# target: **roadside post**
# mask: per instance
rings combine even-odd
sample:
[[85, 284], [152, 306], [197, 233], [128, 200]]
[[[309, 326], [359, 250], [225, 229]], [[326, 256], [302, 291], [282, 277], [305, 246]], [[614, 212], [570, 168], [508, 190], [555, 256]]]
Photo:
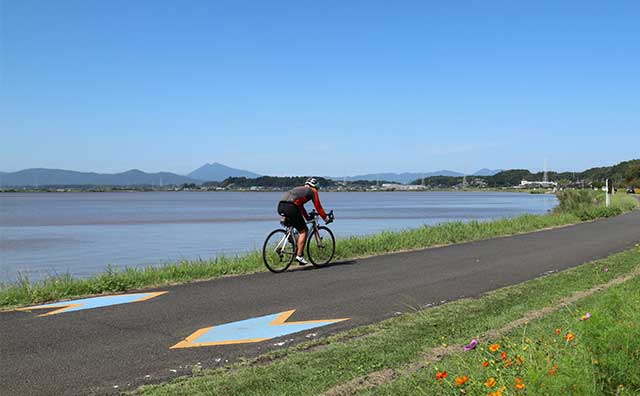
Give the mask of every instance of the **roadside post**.
[[612, 189], [613, 189], [613, 184], [611, 179], [606, 179], [606, 207], [609, 207], [610, 205]]

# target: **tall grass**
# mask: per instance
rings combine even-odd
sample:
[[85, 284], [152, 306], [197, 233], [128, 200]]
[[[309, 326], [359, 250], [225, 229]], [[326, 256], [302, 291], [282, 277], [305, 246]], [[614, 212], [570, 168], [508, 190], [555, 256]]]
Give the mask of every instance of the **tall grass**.
[[623, 194], [612, 195], [611, 206], [605, 207], [605, 195], [603, 191], [585, 190], [566, 190], [557, 194], [560, 203], [555, 209], [555, 213], [569, 213], [574, 215], [583, 221], [606, 217], [616, 216], [625, 212], [633, 209], [638, 205], [638, 201], [633, 197]]
[[[397, 232], [384, 232], [370, 236], [345, 238], [338, 241], [335, 260], [350, 259], [358, 257], [485, 239], [526, 232], [598, 218], [613, 216], [634, 208], [638, 203], [635, 199], [618, 194], [609, 209], [601, 207], [603, 201], [592, 192], [561, 192], [559, 208], [551, 215], [525, 215], [514, 218], [485, 222], [454, 222]], [[89, 278], [79, 279], [67, 274], [51, 276], [39, 281], [32, 281], [25, 277], [14, 283], [0, 284], [0, 307], [6, 307], [38, 303], [80, 296], [119, 292], [146, 287], [159, 286], [230, 275], [246, 274], [264, 270], [261, 253], [256, 251], [244, 255], [233, 257], [218, 257], [207, 260], [184, 260], [166, 265], [119, 269], [112, 267], [107, 268], [105, 272]]]

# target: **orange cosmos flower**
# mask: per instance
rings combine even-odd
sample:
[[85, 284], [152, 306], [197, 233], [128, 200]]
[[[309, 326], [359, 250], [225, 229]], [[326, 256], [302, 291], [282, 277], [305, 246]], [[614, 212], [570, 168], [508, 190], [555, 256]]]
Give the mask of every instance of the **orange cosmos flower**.
[[560, 328], [556, 328], [555, 330], [555, 334], [558, 335], [560, 335], [562, 331], [562, 329]]
[[569, 332], [570, 333], [567, 333], [565, 337], [564, 337], [566, 341], [570, 342], [571, 341], [575, 339], [575, 335], [573, 333]]
[[497, 344], [493, 344], [489, 346], [489, 350], [492, 352], [495, 352], [499, 350], [500, 349], [500, 345], [496, 343]]
[[491, 364], [487, 361], [484, 361], [482, 364], [482, 366], [486, 368], [487, 367]]
[[445, 371], [441, 372], [437, 372], [436, 375], [436, 380], [440, 380], [446, 378], [447, 376], [447, 372]]
[[520, 378], [515, 378], [515, 389], [518, 390], [523, 390], [525, 389], [525, 385], [522, 379]]
[[503, 361], [506, 361], [507, 359], [507, 354], [504, 350], [502, 353], [501, 351], [501, 357]]
[[503, 396], [503, 393], [506, 388], [506, 387], [502, 386], [504, 387], [499, 388], [497, 391], [489, 393], [488, 396]]
[[465, 384], [465, 383], [469, 381], [469, 377], [467, 376], [460, 376], [455, 379], [455, 382], [457, 386], [461, 386]]
[[514, 363], [511, 359], [509, 359], [505, 362], [504, 367], [506, 368], [510, 366]]
[[555, 365], [549, 370], [549, 374], [553, 376], [556, 374], [556, 371], [558, 367], [559, 366]]
[[494, 377], [490, 377], [485, 383], [485, 387], [486, 386], [490, 388], [495, 386], [497, 382], [496, 381]]

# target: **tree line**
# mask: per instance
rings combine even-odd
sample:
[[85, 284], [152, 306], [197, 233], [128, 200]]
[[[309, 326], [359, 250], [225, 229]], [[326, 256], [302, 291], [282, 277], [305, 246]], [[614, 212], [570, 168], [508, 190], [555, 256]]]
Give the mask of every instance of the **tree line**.
[[[631, 185], [640, 188], [640, 159], [622, 162], [613, 166], [593, 168], [580, 172], [557, 172], [551, 171], [547, 172], [548, 180], [556, 182], [562, 186], [587, 187], [602, 187], [606, 178], [611, 178], [617, 187], [622, 188]], [[237, 177], [230, 177], [221, 182], [207, 182], [202, 185], [206, 187], [221, 187], [231, 189], [248, 189], [252, 187], [283, 189], [303, 185], [308, 177], [302, 176], [292, 177], [262, 176], [257, 178]], [[492, 176], [467, 176], [467, 182], [473, 186], [479, 180], [483, 182], [481, 187], [496, 188], [518, 186], [522, 180], [535, 181], [543, 181], [544, 172], [537, 172], [533, 173], [525, 169], [513, 169], [500, 172]], [[450, 188], [462, 184], [464, 177], [454, 176], [433, 176], [413, 181], [411, 184], [416, 185], [424, 184], [429, 187], [436, 188]], [[394, 183], [388, 181], [359, 180], [346, 182], [349, 187], [366, 188], [375, 184]], [[344, 184], [342, 181], [318, 177], [319, 182], [322, 188], [334, 189]]]
[[[616, 187], [623, 188], [629, 185], [640, 188], [640, 159], [636, 160], [626, 161], [612, 166], [591, 168], [582, 172], [547, 172], [548, 180], [556, 182], [561, 186], [590, 187], [599, 187], [603, 186], [607, 178], [612, 179]], [[544, 172], [533, 173], [525, 169], [513, 169], [500, 172], [492, 176], [467, 176], [467, 181], [480, 180], [485, 182], [488, 187], [509, 187], [519, 185], [521, 180], [536, 181], [543, 180]], [[445, 188], [456, 186], [463, 182], [463, 177], [434, 176], [414, 181], [410, 184], [418, 185], [423, 183], [427, 186]]]

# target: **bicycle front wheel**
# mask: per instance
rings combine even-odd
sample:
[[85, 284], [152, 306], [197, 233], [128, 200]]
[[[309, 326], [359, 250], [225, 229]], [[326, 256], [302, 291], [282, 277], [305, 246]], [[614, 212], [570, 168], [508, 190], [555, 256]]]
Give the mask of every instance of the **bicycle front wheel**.
[[335, 252], [335, 238], [331, 230], [327, 227], [323, 226], [319, 226], [317, 229], [312, 231], [307, 242], [307, 255], [313, 265], [317, 267], [323, 266], [329, 263], [333, 257]]
[[270, 233], [266, 239], [263, 246], [263, 260], [265, 265], [271, 272], [278, 273], [284, 272], [291, 264], [295, 256], [295, 244], [292, 236], [285, 230], [281, 229], [277, 229]]

